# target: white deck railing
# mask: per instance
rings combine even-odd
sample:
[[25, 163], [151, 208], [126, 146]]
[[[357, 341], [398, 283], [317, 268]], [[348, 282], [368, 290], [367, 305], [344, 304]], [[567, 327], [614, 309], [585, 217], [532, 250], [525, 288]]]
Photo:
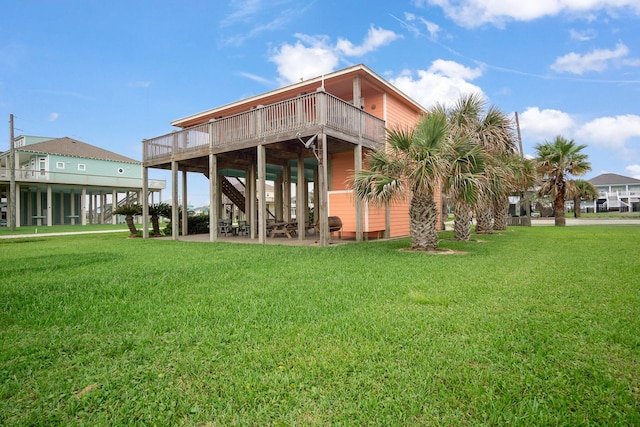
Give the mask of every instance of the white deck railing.
[[227, 147], [232, 150], [234, 145], [262, 138], [290, 135], [311, 127], [324, 126], [361, 139], [369, 146], [376, 147], [383, 146], [385, 136], [384, 121], [332, 95], [322, 92], [315, 92], [270, 105], [257, 107], [249, 111], [194, 126], [143, 141], [143, 160], [148, 161], [169, 157], [176, 154], [185, 154], [191, 151]]
[[[82, 185], [103, 186], [129, 188], [142, 188], [142, 177], [137, 178], [133, 177], [91, 174], [32, 169], [19, 168], [15, 170], [15, 177], [17, 182], [21, 183], [25, 182], [49, 184]], [[148, 184], [150, 189], [155, 190], [166, 189], [166, 180], [156, 179], [150, 179]], [[4, 179], [5, 173], [8, 181], [9, 170], [2, 168], [0, 171], [0, 176]]]

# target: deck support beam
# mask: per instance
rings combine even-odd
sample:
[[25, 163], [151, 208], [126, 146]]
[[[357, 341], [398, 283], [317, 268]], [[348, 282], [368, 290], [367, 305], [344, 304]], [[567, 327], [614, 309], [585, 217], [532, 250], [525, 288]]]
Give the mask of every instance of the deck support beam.
[[[142, 178], [142, 191], [143, 195], [142, 200], [142, 236], [144, 239], [149, 238], [149, 211], [148, 188], [148, 168], [143, 166], [142, 171], [143, 175]], [[115, 189], [112, 195], [112, 219], [115, 219], [113, 212], [116, 208], [116, 204]], [[111, 221], [115, 224], [114, 220]]]
[[327, 135], [323, 131], [319, 137], [320, 147], [318, 159], [319, 177], [319, 186], [318, 190], [319, 194], [319, 242], [321, 247], [325, 247], [329, 245], [330, 235], [329, 236], [328, 211], [328, 181]]
[[179, 219], [178, 186], [178, 161], [171, 161], [172, 187], [172, 240], [178, 240], [179, 228]]
[[313, 224], [314, 228], [318, 223], [319, 219], [319, 208], [320, 204], [319, 199], [319, 191], [317, 190], [319, 185], [319, 173], [318, 169], [314, 169], [313, 174], [314, 189], [313, 200], [314, 209], [313, 214]]
[[[355, 197], [355, 204], [356, 226], [356, 241], [361, 242], [363, 239], [363, 205], [362, 201], [359, 197]], [[362, 146], [363, 145], [359, 144], [354, 147], [354, 171], [357, 173], [362, 170]]]
[[36, 220], [36, 226], [42, 226], [42, 222], [41, 215], [42, 209], [41, 205], [42, 199], [41, 190], [39, 186], [36, 189]]
[[257, 150], [257, 163], [258, 185], [258, 217], [259, 225], [258, 223], [259, 230], [258, 237], [259, 243], [263, 244], [266, 243], [266, 211], [267, 213], [266, 204], [265, 184], [266, 176], [266, 154], [264, 145], [258, 145]]
[[214, 154], [209, 154], [209, 239], [212, 243], [217, 240], [218, 230], [218, 211], [217, 207], [219, 203], [219, 189], [218, 182], [219, 180], [217, 166], [217, 156]]
[[249, 218], [250, 224], [250, 233], [251, 239], [256, 239], [258, 232], [258, 227], [256, 203], [256, 166], [253, 161], [248, 170], [248, 174], [246, 186], [246, 192], [247, 201], [245, 206], [250, 210], [247, 213], [247, 218]]
[[275, 210], [276, 222], [282, 222], [284, 217], [283, 213], [284, 209], [283, 184], [282, 174], [277, 174], [276, 179], [274, 182], [274, 197], [275, 207], [274, 205]]
[[47, 185], [46, 202], [46, 225], [48, 226], [52, 226], [53, 224], [53, 198], [52, 187], [49, 183], [49, 185]]
[[299, 151], [297, 161], [297, 173], [296, 196], [296, 218], [298, 225], [298, 240], [304, 240], [306, 229], [306, 219], [304, 215], [303, 203], [305, 199], [305, 193], [304, 185], [305, 181], [304, 176], [304, 157], [302, 152]]
[[282, 184], [283, 190], [283, 197], [284, 201], [283, 210], [284, 222], [291, 222], [291, 168], [288, 163], [284, 166], [283, 173], [283, 180]]
[[86, 187], [83, 186], [81, 192], [80, 206], [81, 224], [83, 226], [87, 225], [87, 205], [86, 207], [87, 192]]
[[75, 225], [76, 223], [76, 217], [75, 219], [76, 214], [76, 210], [75, 203], [76, 199], [75, 194], [75, 190], [71, 187], [70, 194], [70, 213], [71, 217], [70, 221], [71, 225]]
[[187, 203], [188, 199], [187, 194], [187, 171], [185, 168], [182, 172], [182, 236], [188, 236], [188, 214]]

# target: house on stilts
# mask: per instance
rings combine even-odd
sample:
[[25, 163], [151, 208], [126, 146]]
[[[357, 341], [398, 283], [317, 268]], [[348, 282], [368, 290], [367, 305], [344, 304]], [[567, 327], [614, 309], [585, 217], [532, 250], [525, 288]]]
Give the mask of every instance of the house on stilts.
[[[273, 224], [285, 224], [293, 236], [303, 240], [308, 231], [314, 228], [318, 242], [322, 247], [329, 244], [333, 227], [329, 218], [340, 217], [342, 238], [361, 240], [368, 238], [405, 236], [409, 234], [408, 200], [383, 206], [373, 206], [356, 199], [349, 187], [349, 179], [354, 172], [363, 168], [367, 151], [384, 148], [386, 139], [385, 128], [413, 127], [426, 112], [423, 107], [364, 65], [357, 65], [176, 120], [171, 124], [179, 129], [164, 135], [143, 140], [143, 186], [147, 185], [149, 168], [171, 169], [172, 213], [172, 237], [178, 240], [180, 227], [182, 236], [188, 234], [186, 205], [178, 206], [178, 200], [187, 201], [188, 173], [200, 173], [208, 177], [210, 201], [209, 205], [210, 241], [218, 240], [220, 222], [226, 214], [221, 208], [223, 198], [232, 202], [247, 220], [249, 237], [263, 243], [274, 234]], [[274, 189], [274, 212], [268, 209], [265, 197], [267, 181]], [[143, 236], [148, 237], [147, 221], [143, 218]], [[183, 211], [181, 228], [179, 222], [179, 209]], [[237, 189], [240, 181], [245, 191]]]
[[[158, 179], [146, 180], [145, 197], [142, 193], [142, 166], [141, 162], [99, 147], [68, 137], [57, 138], [21, 135], [14, 139], [13, 147], [0, 154], [0, 226], [33, 226], [115, 224], [124, 218], [113, 214], [113, 210], [124, 204], [139, 203], [141, 199], [160, 199], [167, 182]], [[11, 185], [15, 186], [15, 200], [11, 200]], [[14, 215], [15, 224], [10, 224]]]

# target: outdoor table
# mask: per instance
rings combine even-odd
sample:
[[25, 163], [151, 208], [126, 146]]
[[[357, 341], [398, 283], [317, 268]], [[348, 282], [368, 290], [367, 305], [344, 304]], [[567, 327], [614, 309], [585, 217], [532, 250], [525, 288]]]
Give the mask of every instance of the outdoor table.
[[270, 234], [270, 237], [275, 237], [275, 235], [279, 235], [281, 234], [286, 235], [287, 238], [292, 238], [290, 231], [288, 227], [288, 223], [284, 222], [278, 222], [273, 224], [273, 227]]

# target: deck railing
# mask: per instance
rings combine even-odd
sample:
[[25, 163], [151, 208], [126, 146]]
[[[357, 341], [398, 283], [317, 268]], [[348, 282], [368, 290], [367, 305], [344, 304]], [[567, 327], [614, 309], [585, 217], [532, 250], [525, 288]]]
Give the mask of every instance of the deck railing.
[[274, 104], [257, 107], [249, 111], [180, 130], [161, 136], [143, 141], [143, 157], [145, 161], [167, 158], [177, 154], [186, 154], [192, 151], [227, 147], [231, 150], [235, 144], [241, 144], [254, 140], [282, 135], [290, 135], [308, 128], [322, 125], [349, 135], [360, 138], [369, 146], [375, 148], [383, 146], [385, 136], [384, 121], [332, 95], [320, 91], [311, 94], [307, 94]]
[[[15, 172], [16, 181], [19, 183], [28, 182], [33, 183], [52, 184], [104, 186], [128, 188], [142, 188], [142, 178], [117, 176], [54, 171], [47, 170], [18, 168]], [[149, 188], [153, 190], [161, 190], [166, 188], [166, 180], [156, 179], [148, 179]], [[0, 178], [4, 178], [4, 174], [8, 176], [8, 170], [3, 168], [0, 171]]]

